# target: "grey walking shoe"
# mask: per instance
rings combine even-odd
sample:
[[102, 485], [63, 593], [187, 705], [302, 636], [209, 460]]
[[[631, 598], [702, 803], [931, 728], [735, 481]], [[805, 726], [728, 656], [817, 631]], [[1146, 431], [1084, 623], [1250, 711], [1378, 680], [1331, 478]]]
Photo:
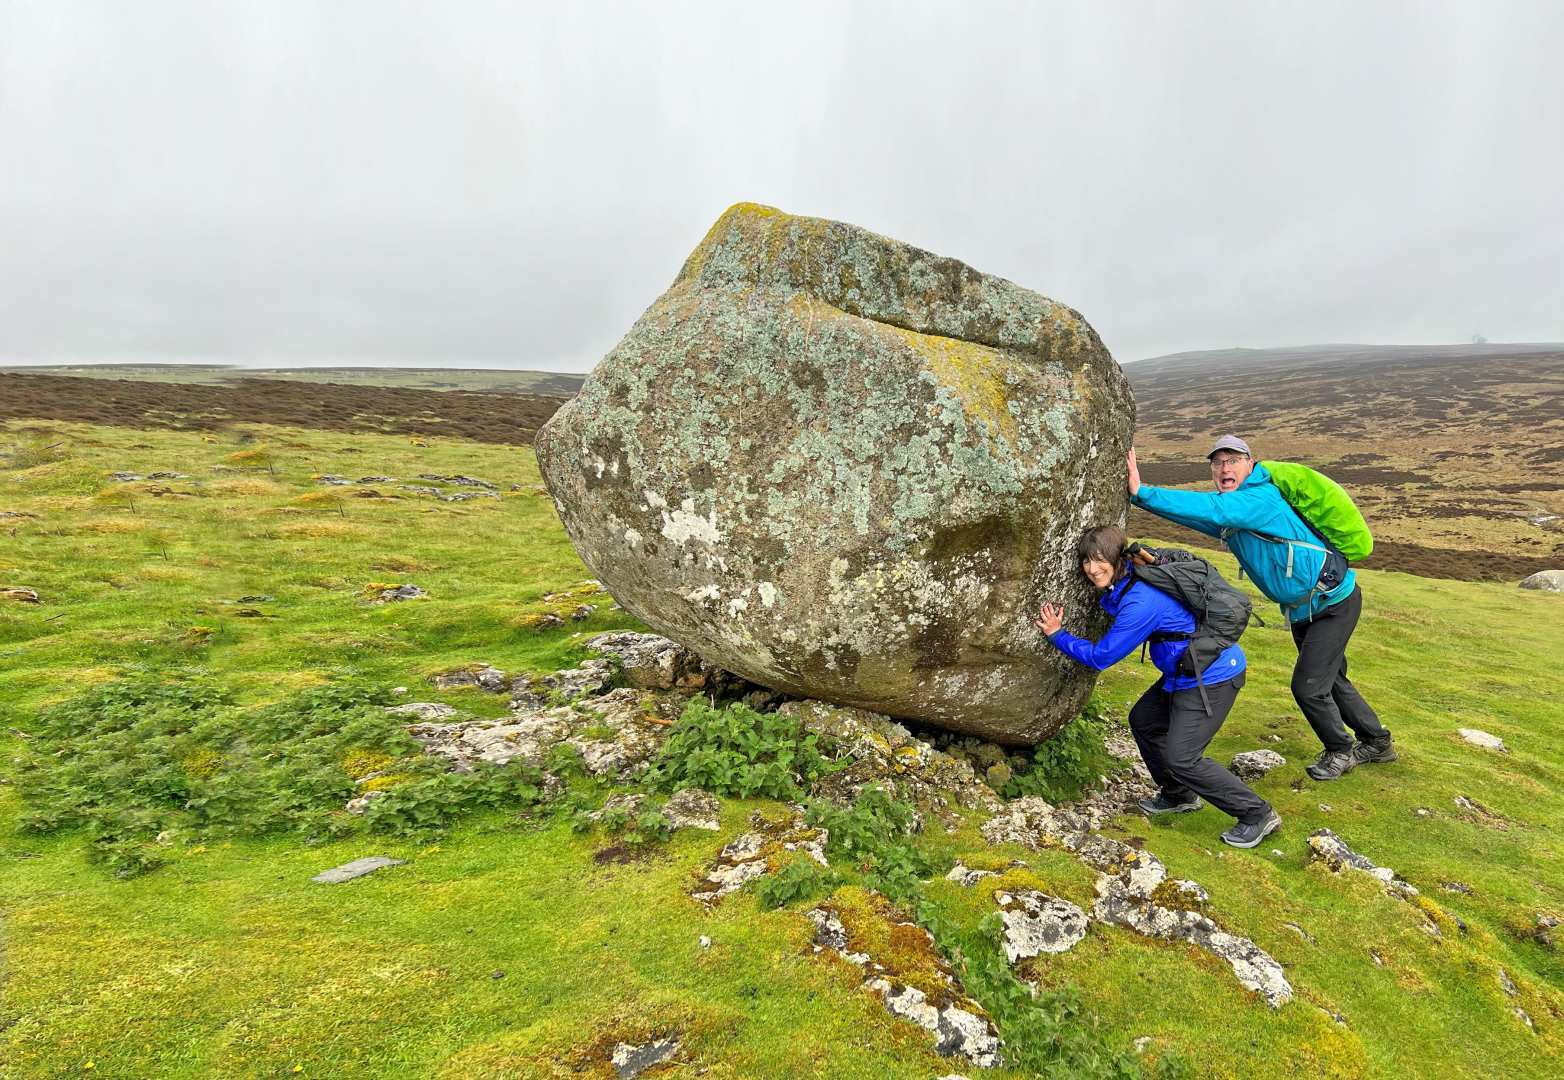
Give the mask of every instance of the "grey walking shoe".
[[1312, 778], [1319, 781], [1328, 781], [1338, 779], [1355, 767], [1357, 763], [1351, 751], [1335, 751], [1327, 749], [1321, 752], [1315, 763], [1306, 767], [1306, 773]]
[[1171, 799], [1159, 792], [1155, 797], [1142, 799], [1138, 803], [1139, 807], [1146, 813], [1151, 815], [1189, 812], [1198, 809], [1201, 805], [1201, 799], [1197, 796], [1191, 795], [1184, 799]]
[[1221, 840], [1228, 845], [1240, 848], [1254, 848], [1267, 836], [1281, 826], [1282, 820], [1275, 810], [1271, 809], [1261, 821], [1254, 823], [1246, 823], [1240, 822], [1221, 834]]
[[1352, 749], [1351, 754], [1355, 764], [1395, 762], [1398, 756], [1392, 744], [1392, 737], [1388, 733], [1381, 738], [1356, 742]]

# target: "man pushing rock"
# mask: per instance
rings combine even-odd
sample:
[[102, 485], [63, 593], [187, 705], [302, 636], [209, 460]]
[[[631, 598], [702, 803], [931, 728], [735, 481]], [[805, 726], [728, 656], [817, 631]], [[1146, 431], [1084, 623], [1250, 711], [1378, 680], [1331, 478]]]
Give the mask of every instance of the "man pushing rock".
[[1128, 489], [1133, 504], [1168, 520], [1225, 541], [1243, 571], [1267, 597], [1279, 604], [1289, 621], [1299, 656], [1292, 676], [1292, 693], [1324, 748], [1307, 774], [1320, 781], [1337, 779], [1360, 763], [1395, 761], [1391, 735], [1347, 676], [1346, 647], [1362, 611], [1362, 593], [1344, 557], [1323, 543], [1281, 494], [1263, 464], [1255, 462], [1247, 443], [1233, 435], [1223, 435], [1208, 454], [1215, 493], [1183, 491], [1141, 484], [1134, 450], [1128, 454]]

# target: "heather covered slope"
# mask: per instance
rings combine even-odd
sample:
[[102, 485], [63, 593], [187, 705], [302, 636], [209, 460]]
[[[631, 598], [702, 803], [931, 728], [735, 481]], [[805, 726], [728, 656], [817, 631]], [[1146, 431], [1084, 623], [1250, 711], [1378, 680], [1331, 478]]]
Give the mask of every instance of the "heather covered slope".
[[[349, 679], [496, 717], [500, 696], [431, 687], [431, 674], [479, 660], [513, 673], [547, 673], [581, 658], [580, 634], [632, 625], [605, 603], [572, 623], [584, 572], [560, 530], [527, 449], [461, 441], [265, 428], [207, 443], [193, 433], [57, 424], [10, 425], [0, 477], [0, 585], [36, 588], [40, 605], [0, 601], [0, 906], [6, 925], [0, 1041], [10, 1074], [403, 1076], [609, 1075], [612, 1045], [674, 1030], [683, 1038], [669, 1076], [1024, 1076], [935, 1057], [927, 1032], [890, 1017], [848, 966], [813, 954], [804, 909], [833, 894], [803, 896], [768, 911], [750, 886], [708, 913], [688, 897], [695, 879], [755, 813], [782, 814], [774, 800], [726, 798], [719, 831], [681, 830], [627, 864], [597, 859], [617, 838], [547, 805], [473, 810], [433, 837], [369, 831], [181, 834], [150, 845], [165, 865], [120, 880], [82, 829], [17, 831], [37, 805], [19, 790], [20, 766], [48, 740], [38, 710], [136, 671], [197, 673], [250, 707]], [[1165, 824], [1125, 816], [1108, 831], [1209, 889], [1211, 916], [1281, 962], [1297, 997], [1273, 1011], [1206, 952], [1094, 924], [1074, 950], [1032, 963], [1045, 991], [1074, 987], [1074, 1000], [1050, 998], [1046, 1024], [993, 996], [984, 1001], [1015, 1048], [1061, 1047], [1063, 1075], [1124, 1075], [1128, 1062], [1210, 1076], [1556, 1076], [1564, 1062], [1564, 967], [1555, 920], [1564, 915], [1564, 681], [1558, 673], [1564, 597], [1366, 571], [1367, 614], [1352, 651], [1353, 675], [1395, 732], [1404, 760], [1320, 785], [1301, 776], [1314, 745], [1286, 690], [1291, 640], [1274, 624], [1246, 635], [1253, 674], [1212, 753], [1274, 748], [1289, 762], [1257, 783], [1287, 824], [1255, 852], [1228, 851], [1214, 841], [1225, 821], [1209, 808]], [[974, 993], [993, 888], [964, 888], [940, 876], [955, 859], [1089, 907], [1094, 874], [1065, 851], [985, 844], [977, 813], [905, 841], [932, 874], [916, 891], [943, 947], [963, 949]], [[1307, 835], [1323, 826], [1419, 888], [1417, 901], [1398, 900], [1367, 875], [1333, 875], [1308, 858]], [[343, 887], [311, 884], [315, 872], [372, 853], [408, 862]], [[1127, 662], [1100, 684], [1110, 715], [1120, 716], [1151, 675]], [[371, 605], [369, 586], [416, 583], [429, 598]], [[860, 868], [841, 862], [835, 901], [863, 906]], [[424, 476], [486, 479], [498, 497], [441, 500], [476, 488]], [[1463, 726], [1503, 738], [1503, 754], [1464, 742]], [[182, 478], [114, 481], [110, 472], [185, 474]], [[394, 478], [333, 486], [318, 476]], [[179, 769], [223, 767], [186, 755]]]

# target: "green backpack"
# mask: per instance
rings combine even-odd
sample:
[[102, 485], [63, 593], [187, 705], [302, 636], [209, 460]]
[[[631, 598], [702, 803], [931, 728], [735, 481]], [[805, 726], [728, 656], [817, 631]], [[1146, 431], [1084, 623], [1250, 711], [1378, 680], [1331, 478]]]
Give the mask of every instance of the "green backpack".
[[1345, 490], [1327, 476], [1305, 465], [1287, 462], [1263, 461], [1263, 465], [1285, 500], [1318, 535], [1351, 562], [1359, 561], [1372, 553], [1373, 539], [1366, 521]]

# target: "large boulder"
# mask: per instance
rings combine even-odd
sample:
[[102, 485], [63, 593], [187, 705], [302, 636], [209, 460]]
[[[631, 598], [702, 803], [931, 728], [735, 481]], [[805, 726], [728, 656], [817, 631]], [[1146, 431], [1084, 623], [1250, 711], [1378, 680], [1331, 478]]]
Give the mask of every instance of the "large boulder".
[[1564, 570], [1545, 570], [1534, 574], [1519, 582], [1519, 588], [1549, 591], [1564, 592]]
[[1079, 712], [1095, 675], [1048, 646], [1031, 622], [1042, 599], [1063, 599], [1072, 627], [1100, 628], [1074, 557], [1074, 540], [1086, 526], [1125, 521], [1124, 458], [1133, 428], [1133, 401], [1126, 379], [1090, 326], [1074, 310], [1014, 284], [854, 226], [741, 203], [720, 217], [673, 282], [536, 437], [537, 458], [566, 530], [584, 561], [624, 608], [713, 663], [773, 688], [1017, 744], [1041, 741]]

